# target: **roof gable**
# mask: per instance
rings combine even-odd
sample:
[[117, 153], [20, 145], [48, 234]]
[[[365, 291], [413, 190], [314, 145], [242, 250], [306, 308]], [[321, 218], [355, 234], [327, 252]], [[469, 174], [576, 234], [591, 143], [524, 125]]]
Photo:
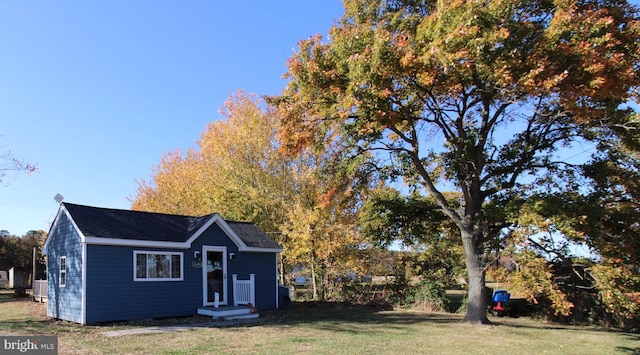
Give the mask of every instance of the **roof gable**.
[[[156, 247], [189, 248], [192, 242], [196, 239], [214, 223], [218, 225], [238, 247], [240, 251], [278, 252], [283, 251], [281, 247], [253, 224], [238, 222], [227, 222], [217, 214], [197, 217], [127, 210], [101, 208], [67, 203], [62, 203], [56, 221], [61, 213], [65, 213], [71, 218], [85, 243], [92, 244], [123, 245]], [[55, 229], [55, 220], [51, 230]]]

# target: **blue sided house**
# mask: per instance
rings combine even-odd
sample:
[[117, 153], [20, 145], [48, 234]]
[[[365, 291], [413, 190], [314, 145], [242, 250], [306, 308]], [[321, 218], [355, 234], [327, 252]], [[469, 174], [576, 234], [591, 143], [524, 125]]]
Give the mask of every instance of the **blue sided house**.
[[184, 316], [199, 314], [214, 315], [234, 308], [266, 310], [278, 308], [277, 255], [283, 248], [251, 223], [226, 221], [218, 214], [195, 217], [93, 207], [62, 202], [52, 225], [42, 252], [47, 255], [48, 315], [54, 318], [85, 324], [114, 321]]

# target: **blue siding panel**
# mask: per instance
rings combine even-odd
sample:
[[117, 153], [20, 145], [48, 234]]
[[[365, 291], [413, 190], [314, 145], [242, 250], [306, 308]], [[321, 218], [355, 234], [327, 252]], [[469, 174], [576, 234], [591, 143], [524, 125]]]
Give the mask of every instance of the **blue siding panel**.
[[[187, 271], [187, 264], [191, 269], [192, 254], [186, 250], [172, 250], [152, 248], [115, 246], [87, 245], [87, 323], [152, 318], [157, 318], [194, 315], [201, 299], [201, 280], [200, 276]], [[183, 259], [184, 277], [183, 281], [134, 281], [134, 261], [133, 256], [135, 250], [166, 252], [183, 252]]]
[[[232, 304], [232, 274], [238, 274], [238, 279], [248, 279], [251, 273], [255, 274], [256, 290], [256, 307], [260, 310], [276, 309], [276, 253], [238, 252], [238, 248], [226, 235], [217, 224], [213, 225], [193, 242], [191, 249], [186, 250], [120, 246], [87, 245], [86, 323], [193, 315], [203, 304], [203, 269], [192, 265], [194, 258], [194, 251], [202, 251], [203, 246], [227, 247], [227, 288], [228, 304]], [[134, 250], [166, 252], [183, 252], [183, 281], [134, 281]], [[229, 253], [236, 253], [236, 260], [229, 260]]]
[[[48, 295], [47, 312], [50, 317], [80, 323], [82, 322], [82, 245], [80, 237], [66, 214], [61, 214], [55, 229], [50, 232], [47, 250], [47, 265]], [[60, 287], [59, 282], [59, 261], [61, 256], [66, 256], [66, 287]]]
[[237, 255], [236, 260], [230, 261], [228, 265], [229, 273], [229, 279], [231, 274], [237, 274], [239, 279], [243, 280], [248, 279], [250, 274], [255, 274], [255, 283], [256, 307], [259, 310], [266, 310], [275, 309], [276, 289], [276, 261], [275, 254], [267, 253], [242, 252]]

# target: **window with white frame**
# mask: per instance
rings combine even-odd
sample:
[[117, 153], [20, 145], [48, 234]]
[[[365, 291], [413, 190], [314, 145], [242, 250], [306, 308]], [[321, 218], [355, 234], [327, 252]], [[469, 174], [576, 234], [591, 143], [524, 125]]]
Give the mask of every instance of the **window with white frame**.
[[66, 256], [61, 256], [59, 259], [59, 286], [62, 287], [66, 287], [66, 267], [67, 269], [66, 262]]
[[134, 281], [181, 281], [183, 278], [183, 253], [175, 252], [141, 251], [134, 251]]

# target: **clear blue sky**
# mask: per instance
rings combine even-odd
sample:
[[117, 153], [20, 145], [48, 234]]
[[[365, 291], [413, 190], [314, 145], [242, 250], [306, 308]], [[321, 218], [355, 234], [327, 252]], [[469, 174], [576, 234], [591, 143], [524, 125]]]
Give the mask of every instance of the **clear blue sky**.
[[29, 177], [24, 175], [6, 179], [0, 184], [0, 228], [20, 236], [32, 229], [48, 229], [58, 207], [53, 198], [56, 193], [62, 194], [67, 202], [112, 208], [130, 208], [127, 197], [134, 195], [138, 180], [149, 178], [153, 167], [165, 152], [192, 147], [207, 123], [219, 119], [218, 109], [231, 93], [239, 89], [260, 94], [278, 94], [284, 86], [285, 62], [301, 40], [318, 33], [324, 34], [343, 13], [341, 0], [231, 1], [172, 1], [166, 0], [48, 1], [2, 0], [0, 4], [0, 153], [9, 150], [16, 156], [38, 166], [38, 172]]

